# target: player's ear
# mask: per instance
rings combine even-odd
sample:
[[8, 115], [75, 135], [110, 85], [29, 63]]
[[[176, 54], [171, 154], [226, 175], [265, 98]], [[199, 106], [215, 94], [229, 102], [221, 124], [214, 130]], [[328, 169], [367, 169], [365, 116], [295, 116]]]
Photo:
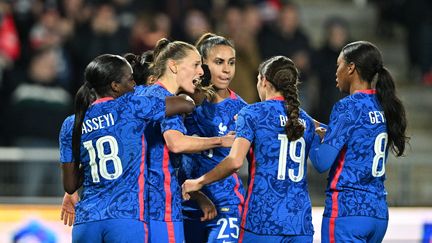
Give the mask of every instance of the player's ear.
[[119, 85], [117, 82], [113, 81], [111, 83], [111, 88], [115, 93], [119, 92], [119, 88], [120, 90]]
[[264, 77], [262, 77], [262, 85], [265, 89], [268, 85], [271, 85], [271, 83]]
[[356, 67], [355, 63], [352, 62], [348, 64], [348, 74], [353, 74], [356, 69]]
[[174, 74], [177, 74], [178, 70], [177, 67], [177, 63], [174, 61], [176, 60], [168, 59], [168, 67], [170, 71]]

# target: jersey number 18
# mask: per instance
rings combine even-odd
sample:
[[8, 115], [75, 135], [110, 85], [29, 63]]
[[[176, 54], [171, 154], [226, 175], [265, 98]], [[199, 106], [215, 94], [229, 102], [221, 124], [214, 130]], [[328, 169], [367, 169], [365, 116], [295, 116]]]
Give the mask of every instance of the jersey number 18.
[[[99, 164], [96, 162], [96, 154], [95, 149], [91, 140], [84, 142], [83, 145], [88, 151], [90, 160], [89, 164], [91, 168], [91, 174], [93, 182], [96, 183], [100, 182], [99, 172], [103, 178], [109, 180], [113, 180], [119, 177], [122, 173], [122, 165], [120, 157], [118, 157], [118, 145], [117, 141], [114, 137], [110, 136], [105, 136], [96, 140], [96, 147]], [[107, 166], [108, 161], [112, 161], [114, 168], [112, 173], [109, 172]], [[110, 153], [105, 153], [104, 146], [105, 142], [109, 147]]]

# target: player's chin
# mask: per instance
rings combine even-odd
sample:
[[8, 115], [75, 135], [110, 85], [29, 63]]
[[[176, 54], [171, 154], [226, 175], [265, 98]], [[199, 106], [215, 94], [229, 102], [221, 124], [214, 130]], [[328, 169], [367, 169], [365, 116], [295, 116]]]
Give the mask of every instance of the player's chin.
[[193, 94], [195, 91], [195, 85], [191, 84], [190, 86], [184, 88], [184, 91], [188, 93]]
[[228, 88], [230, 83], [228, 82], [215, 82], [214, 85], [216, 89], [220, 90], [224, 90]]

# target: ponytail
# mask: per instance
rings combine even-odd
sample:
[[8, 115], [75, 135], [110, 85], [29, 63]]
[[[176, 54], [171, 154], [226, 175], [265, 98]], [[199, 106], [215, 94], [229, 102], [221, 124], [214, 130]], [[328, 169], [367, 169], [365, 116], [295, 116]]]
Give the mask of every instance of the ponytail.
[[195, 46], [197, 48], [203, 59], [206, 59], [208, 54], [208, 47], [205, 46], [205, 45], [207, 42], [207, 40], [213, 37], [214, 37], [218, 36], [212, 33], [205, 33], [196, 41]]
[[153, 64], [149, 66], [153, 71], [153, 73], [156, 78], [160, 78], [165, 72], [168, 59], [176, 60], [177, 61], [182, 59], [187, 56], [187, 51], [196, 51], [196, 48], [190, 44], [181, 41], [177, 41], [171, 42], [165, 38], [161, 38], [157, 43], [153, 51], [153, 60], [154, 58]]
[[82, 126], [86, 111], [91, 104], [95, 99], [95, 94], [90, 84], [87, 80], [80, 88], [76, 94], [74, 107], [75, 111], [75, 117], [72, 138], [72, 151], [75, 163], [80, 161], [80, 146], [81, 140]]
[[303, 124], [299, 121], [300, 111], [300, 102], [298, 98], [298, 87], [297, 89], [298, 80], [293, 80], [289, 78], [293, 76], [292, 75], [291, 70], [279, 70], [275, 75], [275, 80], [286, 80], [286, 82], [290, 84], [281, 88], [281, 89], [285, 102], [284, 102], [287, 114], [288, 120], [285, 126], [287, 136], [290, 141], [294, 141], [298, 139], [303, 136], [305, 128]]
[[91, 104], [96, 98], [96, 93], [101, 97], [108, 95], [111, 89], [111, 83], [121, 80], [124, 72], [118, 71], [129, 66], [128, 61], [124, 58], [117, 55], [103, 54], [92, 60], [85, 68], [84, 76], [86, 81], [84, 83], [79, 89], [75, 96], [75, 105], [74, 103], [75, 117], [72, 138], [72, 151], [75, 162], [80, 161], [80, 149], [82, 126], [86, 111]]
[[401, 101], [396, 95], [394, 80], [388, 70], [383, 65], [382, 56], [378, 48], [372, 43], [365, 41], [357, 41], [347, 44], [341, 51], [346, 62], [355, 64], [361, 79], [366, 81], [371, 84], [372, 84], [376, 77], [376, 84], [375, 86], [378, 100], [382, 106], [387, 123], [388, 142], [388, 146], [397, 157], [403, 155], [405, 148], [405, 144], [409, 138], [405, 135], [407, 123], [405, 110]]
[[170, 43], [170, 42], [167, 38], [163, 38], [161, 39], [157, 42], [155, 47], [154, 50], [153, 49], [155, 59], [159, 57], [161, 53]]
[[403, 155], [405, 148], [405, 143], [409, 139], [405, 134], [406, 129], [407, 125], [406, 114], [404, 107], [400, 99], [396, 96], [395, 85], [394, 81], [391, 75], [387, 69], [383, 67], [380, 67], [377, 72], [378, 74], [376, 86], [377, 96], [380, 103], [383, 109], [385, 116], [387, 124], [388, 140], [388, 145], [396, 156], [400, 156]]
[[283, 56], [277, 56], [264, 61], [259, 68], [259, 73], [267, 79], [274, 87], [277, 91], [282, 92], [285, 101], [284, 104], [286, 109], [288, 120], [285, 126], [287, 136], [290, 141], [294, 141], [303, 136], [305, 128], [299, 119], [300, 113], [300, 102], [298, 96], [298, 90], [297, 86], [299, 82], [299, 73], [291, 59]]

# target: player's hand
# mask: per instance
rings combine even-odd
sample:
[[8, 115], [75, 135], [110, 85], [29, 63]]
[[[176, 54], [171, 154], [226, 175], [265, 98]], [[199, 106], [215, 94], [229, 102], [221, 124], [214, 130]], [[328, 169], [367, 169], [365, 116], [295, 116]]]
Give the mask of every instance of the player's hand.
[[321, 140], [323, 139], [327, 130], [323, 127], [319, 127], [315, 129], [315, 132], [320, 136]]
[[202, 185], [200, 184], [198, 179], [189, 179], [185, 181], [182, 186], [182, 195], [184, 200], [189, 200], [190, 198], [190, 197], [189, 193], [192, 192], [199, 191], [202, 187]]
[[63, 220], [64, 225], [72, 226], [74, 222], [75, 218], [75, 206], [78, 201], [79, 201], [79, 197], [77, 192], [76, 192], [71, 195], [67, 193], [65, 193], [62, 204], [61, 213], [61, 220]]
[[195, 101], [188, 95], [184, 93], [182, 93], [177, 96], [182, 97], [186, 100], [192, 103], [193, 103], [194, 107], [195, 105]]
[[221, 140], [222, 142], [221, 147], [231, 147], [235, 139], [235, 131], [230, 131], [228, 134], [222, 137], [221, 136]]
[[211, 220], [217, 216], [217, 211], [215, 206], [211, 200], [203, 193], [199, 191], [194, 194], [194, 198], [197, 202], [203, 213], [203, 217], [199, 218], [202, 220], [200, 221], [206, 221]]

